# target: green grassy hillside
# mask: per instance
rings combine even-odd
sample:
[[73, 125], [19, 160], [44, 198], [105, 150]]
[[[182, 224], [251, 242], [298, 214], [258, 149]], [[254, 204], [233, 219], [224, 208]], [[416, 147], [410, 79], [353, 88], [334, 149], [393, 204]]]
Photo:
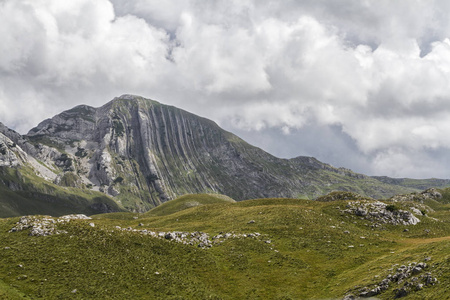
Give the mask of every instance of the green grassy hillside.
[[[29, 230], [8, 233], [20, 218], [0, 219], [0, 296], [6, 299], [279, 299], [340, 299], [348, 294], [357, 295], [376, 286], [390, 274], [394, 275], [404, 266], [426, 263], [425, 268], [407, 276], [398, 283], [392, 281], [386, 290], [376, 296], [380, 299], [392, 299], [407, 282], [408, 294], [402, 299], [446, 299], [450, 282], [450, 208], [445, 190], [443, 200], [433, 202], [434, 210], [417, 216], [421, 221], [416, 225], [398, 225], [386, 224], [346, 212], [356, 203], [379, 203], [372, 200], [342, 200], [327, 202], [292, 199], [263, 199], [238, 202], [212, 200], [209, 196], [190, 195], [166, 204], [166, 208], [144, 214], [126, 213], [97, 215], [91, 220], [72, 220], [66, 223], [57, 223], [57, 229], [67, 232], [48, 236], [29, 236]], [[389, 210], [396, 211], [423, 204], [414, 201], [389, 202]], [[199, 247], [196, 242], [189, 244], [189, 238], [202, 232], [209, 235], [209, 246]], [[205, 205], [187, 207], [194, 200]], [[422, 289], [416, 288], [418, 283], [423, 284]]]
[[445, 188], [450, 186], [450, 179], [439, 179], [435, 178], [425, 179], [398, 178], [392, 178], [385, 176], [371, 176], [381, 182], [394, 185], [423, 190], [432, 187], [441, 188]]
[[152, 209], [143, 215], [148, 216], [163, 216], [172, 214], [179, 211], [193, 207], [211, 204], [224, 203], [231, 203], [236, 202], [228, 196], [217, 194], [188, 194], [190, 195], [185, 195], [171, 201], [162, 204]]

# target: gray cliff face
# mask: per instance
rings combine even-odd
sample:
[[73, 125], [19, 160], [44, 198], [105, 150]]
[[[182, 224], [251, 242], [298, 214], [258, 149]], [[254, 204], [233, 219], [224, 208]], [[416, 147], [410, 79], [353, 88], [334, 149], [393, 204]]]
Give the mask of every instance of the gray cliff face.
[[15, 167], [23, 164], [28, 161], [27, 154], [14, 142], [9, 138], [2, 133], [0, 133], [0, 167]]
[[28, 134], [29, 137], [38, 136], [46, 136], [57, 139], [64, 142], [69, 141], [86, 139], [90, 140], [94, 137], [96, 130], [95, 126], [96, 124], [95, 120], [96, 116], [96, 109], [85, 105], [75, 106], [73, 109], [61, 113], [50, 119], [45, 120], [38, 125], [37, 127], [32, 129]]
[[[55, 172], [57, 171], [52, 165], [57, 158], [61, 156], [61, 152], [54, 148], [40, 143], [34, 143], [27, 138], [23, 136], [11, 129], [7, 128], [4, 124], [0, 123], [0, 134], [2, 134], [11, 140], [17, 148], [23, 150], [24, 153], [28, 154], [26, 157], [26, 163], [30, 164], [34, 168], [36, 173], [41, 176], [48, 180], [52, 180], [56, 178]], [[39, 163], [37, 160], [41, 161], [43, 164]], [[23, 158], [22, 160], [24, 163], [25, 161]]]
[[389, 196], [400, 191], [407, 194], [410, 190], [382, 183], [375, 179], [342, 168], [338, 169], [309, 157], [298, 157], [290, 160], [277, 158], [225, 131], [213, 122], [179, 109], [137, 96], [123, 95], [98, 108], [81, 105], [42, 122], [25, 136], [21, 136], [0, 126], [0, 132], [8, 132], [8, 136], [31, 156], [40, 161], [40, 174], [60, 185], [87, 188], [100, 191], [114, 197], [119, 204], [132, 211], [143, 211], [184, 194], [209, 192], [225, 194], [237, 200], [273, 197], [313, 198], [333, 190], [353, 191], [368, 196]]

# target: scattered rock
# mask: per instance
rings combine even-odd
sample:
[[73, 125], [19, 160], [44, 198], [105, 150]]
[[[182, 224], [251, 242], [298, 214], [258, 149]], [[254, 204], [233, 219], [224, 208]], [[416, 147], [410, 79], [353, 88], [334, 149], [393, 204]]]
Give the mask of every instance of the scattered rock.
[[396, 290], [395, 291], [395, 298], [400, 298], [408, 295], [408, 290], [404, 287], [401, 288]]
[[[375, 296], [388, 289], [390, 284], [395, 283], [399, 284], [403, 284], [403, 287], [395, 290], [395, 298], [400, 298], [406, 296], [412, 290], [418, 290], [422, 289], [425, 285], [433, 285], [439, 282], [438, 281], [437, 278], [433, 277], [430, 272], [420, 275], [420, 277], [412, 276], [420, 274], [426, 268], [429, 266], [424, 262], [416, 263], [417, 262], [412, 262], [407, 265], [402, 265], [397, 268], [395, 274], [389, 274], [380, 282], [372, 288], [366, 287], [360, 290], [359, 297], [371, 297]], [[398, 266], [398, 264], [393, 266], [394, 267]]]
[[170, 242], [174, 242], [181, 243], [187, 245], [196, 245], [203, 249], [210, 248], [214, 245], [222, 243], [224, 240], [232, 238], [238, 239], [241, 238], [249, 238], [260, 239], [261, 234], [257, 232], [244, 234], [226, 233], [221, 233], [211, 238], [207, 233], [199, 232], [181, 232], [177, 231], [167, 232], [156, 232], [145, 229], [140, 230], [131, 228], [132, 227], [125, 228], [121, 228], [118, 226], [115, 228], [124, 231], [134, 232], [140, 234], [152, 237], [166, 240]]
[[415, 207], [412, 207], [410, 208], [412, 212], [413, 213], [417, 215], [421, 215], [423, 214], [420, 210]]
[[[122, 228], [119, 226], [115, 226], [115, 229], [125, 231], [135, 232], [145, 235], [177, 242], [190, 245], [197, 245], [202, 248], [209, 248], [216, 244], [222, 243], [225, 239], [232, 238], [249, 238], [260, 239], [261, 234], [257, 232], [244, 234], [226, 233], [222, 233], [211, 238], [208, 234], [201, 232], [154, 232], [146, 229], [138, 230], [130, 227], [126, 228]], [[68, 215], [58, 218], [54, 218], [50, 216], [25, 216], [20, 218], [13, 228], [9, 232], [9, 233], [30, 229], [30, 235], [35, 236], [44, 236], [67, 233], [66, 231], [56, 229], [59, 223], [64, 223], [74, 219], [92, 219], [84, 215]], [[95, 223], [91, 222], [88, 226], [95, 227]], [[267, 240], [264, 242], [270, 244], [271, 240]], [[143, 227], [143, 222], [138, 225]]]
[[420, 276], [423, 278], [424, 278], [425, 284], [426, 285], [434, 285], [438, 282], [437, 278], [433, 278], [431, 274], [432, 273], [428, 273], [425, 275]]
[[355, 215], [360, 216], [366, 216], [368, 214], [368, 210], [366, 210], [366, 209], [362, 207], [358, 207], [355, 211]]
[[[54, 218], [50, 216], [25, 216], [21, 217], [14, 227], [9, 230], [10, 233], [30, 229], [30, 236], [47, 236], [55, 234], [62, 234], [67, 232], [63, 230], [56, 230], [57, 224], [62, 223], [69, 222], [70, 220], [81, 219], [92, 219], [82, 214], [71, 214], [73, 215], [68, 215], [57, 218]], [[94, 224], [93, 222], [89, 224]]]
[[372, 297], [379, 294], [381, 292], [381, 288], [378, 286], [375, 287], [375, 288], [369, 291], [364, 293], [364, 296], [363, 293], [359, 296], [364, 297]]
[[87, 220], [89, 219], [93, 219], [83, 214], [69, 214], [71, 215], [67, 215], [59, 217], [58, 219], [68, 220], [83, 219]]
[[377, 222], [371, 226], [376, 227], [380, 226], [377, 223], [384, 224], [403, 225], [414, 225], [421, 221], [410, 212], [405, 210], [399, 209], [392, 205], [388, 205], [380, 201], [361, 200], [359, 201], [352, 201], [348, 203], [346, 209], [341, 212], [352, 214], [374, 222]]
[[165, 234], [164, 237], [165, 239], [170, 240], [174, 239], [176, 238], [176, 234], [169, 232]]

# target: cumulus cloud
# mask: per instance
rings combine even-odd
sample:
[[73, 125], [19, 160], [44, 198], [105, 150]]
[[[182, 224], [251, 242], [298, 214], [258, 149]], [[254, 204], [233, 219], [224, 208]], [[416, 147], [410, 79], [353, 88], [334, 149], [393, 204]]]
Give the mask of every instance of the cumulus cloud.
[[[2, 77], [0, 85], [2, 105], [19, 107], [0, 111], [0, 118], [6, 123], [12, 123], [19, 131], [25, 131], [42, 119], [43, 116], [49, 117], [64, 108], [83, 103], [98, 105], [115, 96], [118, 92], [138, 89], [146, 85], [158, 85], [161, 77], [167, 77], [166, 72], [170, 72], [172, 64], [167, 58], [170, 45], [167, 33], [163, 30], [150, 26], [140, 18], [130, 15], [116, 18], [111, 2], [104, 0], [95, 2], [78, 0], [68, 4], [57, 1], [5, 1], [0, 3], [0, 25], [1, 35], [7, 42], [0, 44], [0, 73]], [[25, 112], [29, 109], [35, 112], [28, 117], [28, 121], [17, 121], [18, 116], [15, 110]], [[36, 107], [35, 102], [42, 104]]]
[[101, 0], [97, 1], [79, 0], [62, 3], [56, 0], [2, 0], [0, 7], [0, 121], [24, 133], [44, 118], [81, 103], [98, 106], [123, 93], [138, 94], [180, 107], [213, 119], [231, 130], [253, 138], [252, 142], [280, 156], [310, 155], [335, 165], [349, 167], [368, 174], [415, 177], [450, 177], [447, 164], [450, 145], [450, 127], [448, 123], [450, 112], [450, 23], [447, 16], [450, 8], [446, 1], [331, 1], [327, 0], [287, 1], [209, 1]]

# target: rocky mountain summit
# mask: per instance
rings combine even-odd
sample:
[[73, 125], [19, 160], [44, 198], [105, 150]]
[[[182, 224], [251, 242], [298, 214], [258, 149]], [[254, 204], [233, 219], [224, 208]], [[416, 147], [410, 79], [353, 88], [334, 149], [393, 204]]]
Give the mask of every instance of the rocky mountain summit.
[[299, 157], [291, 159], [277, 158], [256, 147], [250, 145], [238, 137], [222, 129], [213, 122], [180, 109], [137, 96], [123, 95], [98, 108], [82, 105], [77, 106], [42, 122], [23, 136], [0, 124], [0, 165], [7, 167], [27, 167], [42, 178], [59, 186], [75, 188], [85, 191], [97, 191], [113, 198], [119, 206], [127, 210], [141, 212], [184, 194], [197, 193], [214, 193], [223, 194], [237, 200], [274, 197], [307, 198], [311, 199], [335, 190], [356, 192], [362, 195], [378, 198], [417, 191], [414, 187], [388, 183], [342, 168], [335, 168], [310, 157]]

